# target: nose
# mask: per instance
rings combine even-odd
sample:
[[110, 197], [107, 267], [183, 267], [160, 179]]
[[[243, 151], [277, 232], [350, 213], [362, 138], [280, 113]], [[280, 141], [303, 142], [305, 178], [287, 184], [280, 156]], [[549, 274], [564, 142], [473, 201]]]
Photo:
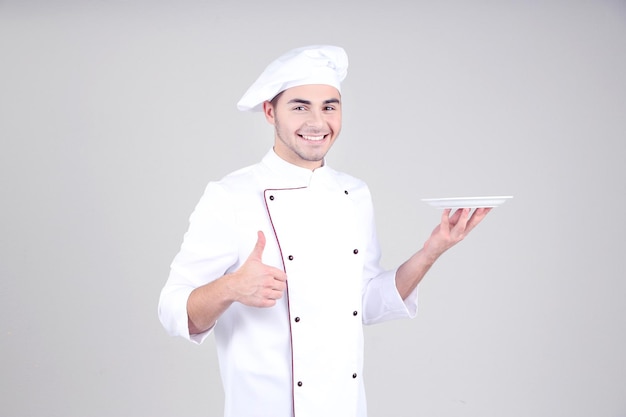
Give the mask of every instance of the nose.
[[314, 110], [310, 111], [309, 116], [306, 121], [306, 125], [312, 127], [320, 128], [324, 126], [324, 121], [322, 113], [320, 110]]

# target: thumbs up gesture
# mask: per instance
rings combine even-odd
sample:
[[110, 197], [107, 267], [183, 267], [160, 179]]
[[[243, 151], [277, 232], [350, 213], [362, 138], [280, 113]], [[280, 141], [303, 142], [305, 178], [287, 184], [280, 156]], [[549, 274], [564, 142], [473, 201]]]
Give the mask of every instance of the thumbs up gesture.
[[286, 288], [287, 276], [283, 270], [263, 264], [262, 257], [266, 241], [264, 233], [259, 230], [256, 245], [247, 259], [238, 270], [194, 289], [189, 296], [187, 304], [189, 334], [198, 334], [206, 331], [211, 328], [222, 313], [234, 302], [239, 302], [245, 305], [255, 307], [271, 307], [276, 304], [276, 300], [281, 298]]
[[229, 277], [228, 284], [234, 295], [234, 300], [246, 305], [256, 307], [270, 307], [276, 304], [276, 300], [281, 298], [286, 288], [286, 274], [283, 270], [267, 265], [262, 262], [262, 257], [266, 242], [266, 239], [263, 232], [259, 230], [256, 244], [249, 256], [242, 266]]

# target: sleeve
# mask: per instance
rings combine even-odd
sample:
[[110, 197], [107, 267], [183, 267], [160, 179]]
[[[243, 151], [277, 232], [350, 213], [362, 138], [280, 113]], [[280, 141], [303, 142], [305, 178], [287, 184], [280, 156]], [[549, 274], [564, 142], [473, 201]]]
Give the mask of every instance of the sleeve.
[[193, 290], [224, 275], [228, 269], [237, 262], [238, 252], [234, 236], [234, 211], [228, 194], [219, 183], [209, 183], [204, 193], [189, 219], [189, 228], [185, 235], [179, 252], [172, 262], [169, 276], [160, 294], [158, 309], [159, 319], [168, 333], [173, 336], [180, 336], [195, 343], [201, 343], [213, 329], [198, 335], [190, 335], [188, 328], [187, 300]]
[[397, 269], [384, 270], [380, 265], [381, 252], [377, 237], [373, 206], [368, 189], [367, 197], [363, 202], [364, 222], [367, 232], [368, 243], [363, 275], [363, 290], [362, 294], [363, 310], [363, 322], [367, 325], [403, 318], [414, 318], [417, 313], [417, 307], [418, 292], [416, 288], [404, 301], [398, 292], [395, 281]]

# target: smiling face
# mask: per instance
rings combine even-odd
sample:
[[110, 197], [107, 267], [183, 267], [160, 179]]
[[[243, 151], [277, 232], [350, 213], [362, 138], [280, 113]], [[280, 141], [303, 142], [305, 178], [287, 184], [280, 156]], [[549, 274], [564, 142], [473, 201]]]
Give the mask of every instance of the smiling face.
[[337, 89], [328, 85], [304, 85], [290, 88], [284, 91], [271, 102], [264, 102], [264, 113], [268, 122], [275, 127], [275, 136], [274, 149], [277, 155], [288, 162], [304, 168], [313, 169], [320, 167], [326, 154], [340, 133], [341, 125], [341, 98]]

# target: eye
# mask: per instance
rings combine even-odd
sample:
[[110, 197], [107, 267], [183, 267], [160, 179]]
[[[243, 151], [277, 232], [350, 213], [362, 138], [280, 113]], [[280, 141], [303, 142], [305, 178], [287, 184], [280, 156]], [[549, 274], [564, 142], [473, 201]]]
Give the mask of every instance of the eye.
[[305, 107], [303, 106], [297, 106], [293, 108], [293, 110], [298, 111], [304, 111], [305, 109]]

